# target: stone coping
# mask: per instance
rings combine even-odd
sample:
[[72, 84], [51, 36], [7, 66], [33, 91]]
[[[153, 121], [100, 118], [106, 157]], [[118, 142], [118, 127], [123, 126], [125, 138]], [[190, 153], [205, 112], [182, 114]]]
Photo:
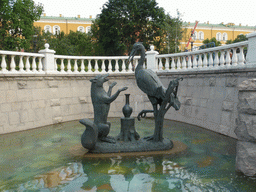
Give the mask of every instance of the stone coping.
[[[160, 76], [169, 76], [182, 75], [189, 76], [193, 75], [220, 74], [224, 73], [228, 74], [245, 73], [254, 73], [256, 72], [256, 68], [252, 65], [247, 64], [240, 68], [235, 68], [237, 67], [232, 68], [232, 66], [228, 68], [219, 68], [210, 70], [207, 68], [200, 68], [198, 69], [173, 71], [167, 70], [159, 70], [155, 72]], [[90, 73], [84, 72], [86, 73], [73, 73], [75, 72], [69, 73], [52, 73], [47, 74], [43, 73], [20, 73], [16, 72], [18, 73], [0, 73], [0, 78], [30, 78], [36, 77], [39, 78], [66, 78], [64, 77], [71, 78], [69, 77], [87, 79], [95, 76], [99, 74], [104, 74], [102, 73]], [[108, 77], [122, 77], [120, 78], [129, 77], [134, 77], [134, 72], [123, 72], [117, 73], [113, 72], [109, 72], [110, 76]]]

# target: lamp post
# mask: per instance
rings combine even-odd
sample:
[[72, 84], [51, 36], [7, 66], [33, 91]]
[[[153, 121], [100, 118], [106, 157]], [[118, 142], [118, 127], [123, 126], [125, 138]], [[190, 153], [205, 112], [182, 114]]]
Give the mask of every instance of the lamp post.
[[195, 42], [191, 41], [191, 51], [193, 51], [193, 43]]
[[38, 35], [37, 34], [37, 30], [35, 30], [35, 34], [33, 36], [33, 43], [34, 53], [36, 53], [36, 49], [37, 39]]

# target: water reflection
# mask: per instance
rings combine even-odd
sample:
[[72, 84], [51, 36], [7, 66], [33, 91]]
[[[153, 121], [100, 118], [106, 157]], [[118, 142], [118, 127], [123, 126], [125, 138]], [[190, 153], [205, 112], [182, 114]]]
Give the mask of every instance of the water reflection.
[[[75, 122], [63, 124], [60, 126], [39, 129], [7, 135], [0, 137], [1, 146], [0, 151], [0, 191], [154, 191], [161, 192], [178, 191], [253, 191], [256, 184], [256, 180], [251, 180], [235, 173], [235, 140], [189, 125], [166, 121], [166, 126], [171, 124], [172, 128], [165, 127], [165, 136], [185, 143], [188, 147], [186, 153], [171, 156], [169, 155], [122, 157], [117, 154], [115, 157], [107, 158], [75, 158], [70, 151], [74, 150], [74, 146], [80, 144], [80, 137], [84, 129], [80, 124]], [[151, 122], [145, 121], [146, 124], [138, 128], [142, 136], [148, 133]], [[112, 123], [118, 125], [120, 119], [115, 119]], [[120, 130], [112, 130], [115, 131], [112, 135], [117, 135]]]
[[173, 157], [161, 156], [149, 156], [126, 157], [117, 156], [110, 158], [85, 158], [79, 162], [69, 163], [67, 166], [54, 169], [44, 174], [39, 175], [28, 181], [17, 185], [9, 190], [7, 191], [24, 191], [31, 190], [54, 191], [96, 191], [100, 190], [107, 191], [124, 191], [128, 192], [161, 191], [165, 192], [174, 190], [175, 191], [237, 191], [232, 182], [223, 184], [223, 183], [214, 181], [209, 178], [203, 178], [196, 173], [180, 165], [176, 162], [172, 161]]

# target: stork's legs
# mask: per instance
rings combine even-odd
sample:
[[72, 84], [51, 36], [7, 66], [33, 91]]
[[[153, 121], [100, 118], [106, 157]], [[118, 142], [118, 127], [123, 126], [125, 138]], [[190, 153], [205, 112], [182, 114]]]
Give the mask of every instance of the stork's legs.
[[[151, 140], [156, 141], [160, 141], [163, 139], [161, 138], [159, 138], [159, 134], [160, 136], [161, 137], [162, 124], [160, 119], [159, 118], [159, 111], [157, 107], [157, 104], [153, 104], [154, 114], [155, 123], [155, 127], [154, 134], [151, 136], [144, 137], [145, 140], [149, 141]], [[159, 131], [159, 127], [160, 125], [160, 129]]]

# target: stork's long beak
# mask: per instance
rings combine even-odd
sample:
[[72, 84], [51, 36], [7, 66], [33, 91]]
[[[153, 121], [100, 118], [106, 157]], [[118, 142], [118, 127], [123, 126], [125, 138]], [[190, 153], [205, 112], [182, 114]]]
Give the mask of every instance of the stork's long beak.
[[131, 62], [133, 59], [136, 53], [136, 51], [137, 50], [133, 49], [130, 54], [128, 60], [128, 62]]
[[131, 61], [132, 63], [133, 70], [134, 70], [134, 66], [135, 67], [132, 61], [133, 61], [133, 59], [136, 53], [136, 49], [132, 49], [132, 50], [127, 61], [127, 63], [128, 65]]

